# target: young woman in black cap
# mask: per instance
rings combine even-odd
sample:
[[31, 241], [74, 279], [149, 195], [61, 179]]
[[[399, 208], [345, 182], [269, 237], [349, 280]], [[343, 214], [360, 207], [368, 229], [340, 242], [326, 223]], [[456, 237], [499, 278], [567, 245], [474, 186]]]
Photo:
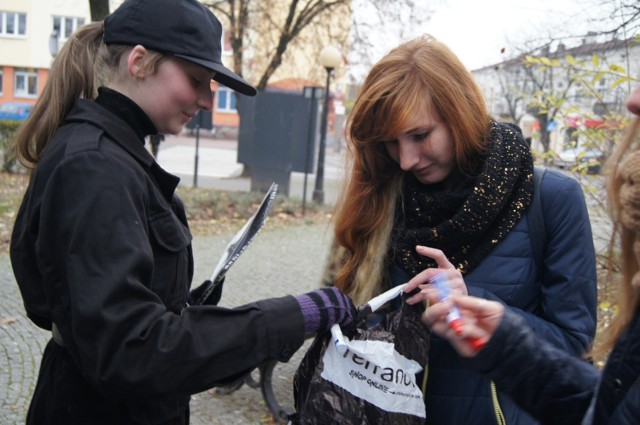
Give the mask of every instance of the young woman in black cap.
[[350, 326], [356, 313], [350, 299], [336, 290], [319, 290], [308, 294], [263, 300], [231, 310], [210, 305], [187, 306], [193, 269], [191, 239], [182, 202], [173, 194], [179, 179], [161, 169], [144, 147], [145, 137], [151, 134], [177, 134], [199, 110], [212, 110], [211, 78], [245, 95], [256, 95], [255, 89], [220, 63], [221, 25], [212, 13], [195, 0], [127, 0], [102, 23], [92, 23], [80, 29], [68, 40], [54, 62], [44, 92], [16, 139], [16, 150], [23, 163], [32, 169], [31, 180], [17, 217], [11, 243], [11, 263], [31, 321], [54, 334], [45, 350], [38, 380], [27, 418], [27, 424], [188, 424], [190, 395], [237, 377], [269, 359], [287, 360], [301, 346], [306, 333], [326, 330], [334, 323]]

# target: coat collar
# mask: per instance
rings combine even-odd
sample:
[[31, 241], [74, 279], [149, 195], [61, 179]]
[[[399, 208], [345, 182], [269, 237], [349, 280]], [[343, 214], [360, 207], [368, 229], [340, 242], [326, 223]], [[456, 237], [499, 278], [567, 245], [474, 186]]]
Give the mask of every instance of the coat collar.
[[136, 132], [124, 121], [106, 109], [92, 101], [84, 99], [79, 99], [69, 113], [65, 118], [65, 122], [87, 122], [103, 130], [114, 142], [120, 146], [134, 158], [146, 171], [162, 192], [166, 199], [170, 201], [177, 186], [180, 180], [177, 176], [172, 175], [161, 168], [144, 146]]

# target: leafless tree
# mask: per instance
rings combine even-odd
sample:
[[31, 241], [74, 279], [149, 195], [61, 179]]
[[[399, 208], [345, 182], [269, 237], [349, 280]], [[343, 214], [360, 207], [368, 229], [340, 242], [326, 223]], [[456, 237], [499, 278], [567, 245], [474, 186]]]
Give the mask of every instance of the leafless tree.
[[[228, 26], [226, 28], [233, 52], [233, 68], [236, 73], [243, 76], [247, 62], [245, 46], [251, 43], [255, 48], [258, 35], [264, 48], [269, 53], [265, 56], [251, 58], [251, 67], [254, 74], [253, 80], [258, 82], [255, 87], [259, 90], [264, 90], [270, 79], [282, 63], [287, 50], [298, 37], [313, 24], [317, 25], [324, 19], [329, 19], [332, 13], [350, 17], [351, 0], [290, 0], [286, 1], [270, 0], [210, 0], [202, 2], [212, 9], [217, 16], [225, 16]], [[261, 65], [257, 75], [254, 71]]]
[[440, 0], [425, 1], [399, 0], [395, 1], [381, 0], [353, 0], [354, 10], [351, 27], [349, 60], [351, 71], [350, 76], [352, 84], [358, 84], [361, 78], [381, 56], [401, 42], [406, 41], [419, 35], [429, 20], [435, 8], [444, 2]]
[[614, 1], [608, 0], [597, 0], [598, 3], [608, 9], [609, 13], [594, 19], [602, 29], [600, 33], [611, 37], [615, 37], [621, 39], [626, 39], [640, 33], [640, 3], [636, 0], [618, 0]]
[[507, 111], [500, 118], [505, 118], [510, 122], [519, 123], [526, 112], [526, 103], [527, 95], [531, 90], [532, 83], [527, 76], [523, 69], [520, 57], [494, 66], [498, 82], [498, 89], [496, 94], [506, 107]]
[[[373, 51], [381, 48], [376, 36], [393, 33], [393, 39], [386, 38], [386, 50], [397, 43], [392, 39], [400, 41], [405, 38], [408, 27], [417, 28], [430, 17], [423, 3], [410, 0], [360, 0], [353, 2], [349, 0], [206, 0], [202, 3], [211, 8], [217, 15], [226, 18], [233, 55], [233, 70], [242, 76], [249, 66], [258, 91], [264, 89], [285, 59], [288, 49], [295, 49], [319, 52], [322, 43], [332, 42], [349, 50], [348, 63], [369, 66]], [[259, 45], [265, 54], [248, 59], [245, 54], [247, 44], [255, 48]], [[318, 75], [309, 75], [322, 81], [322, 69], [317, 69]], [[303, 49], [310, 44], [318, 44], [317, 49]], [[409, 27], [405, 22], [412, 22]]]
[[[537, 119], [540, 128], [539, 139], [545, 153], [550, 151], [550, 140], [549, 136], [548, 123], [555, 120], [557, 115], [562, 109], [566, 101], [569, 92], [574, 83], [573, 77], [570, 71], [551, 67], [545, 67], [525, 66], [524, 69], [532, 86], [533, 91], [529, 100], [527, 111], [533, 115]], [[563, 81], [562, 87], [555, 84], [556, 80]], [[557, 74], [561, 72], [566, 74], [560, 78]]]
[[[307, 66], [318, 61], [317, 56], [324, 44], [331, 43], [342, 48], [343, 53], [358, 51], [360, 59], [375, 56], [366, 50], [373, 45], [367, 43], [373, 35], [395, 30], [400, 34], [409, 20], [415, 28], [428, 17], [416, 12], [425, 8], [413, 0], [227, 0], [203, 0], [203, 4], [207, 6], [223, 21], [233, 53], [233, 70], [253, 83], [259, 91], [264, 91], [285, 60], [290, 66], [286, 69], [299, 69], [304, 75], [288, 75], [284, 77], [298, 77], [322, 83], [325, 75], [321, 66]], [[237, 106], [242, 121], [242, 101]], [[352, 65], [350, 55], [345, 55], [345, 61]], [[387, 49], [397, 43], [387, 40]], [[306, 63], [296, 66], [296, 59]], [[363, 22], [363, 17], [372, 18]]]
[[[202, 0], [218, 17], [223, 18], [230, 46], [233, 51], [233, 70], [240, 75], [246, 74], [246, 70], [251, 68], [252, 80], [258, 89], [263, 91], [285, 59], [288, 49], [296, 49], [304, 44], [317, 43], [319, 48], [306, 50], [320, 51], [322, 43], [331, 42], [350, 50], [344, 59], [364, 73], [374, 60], [396, 44], [416, 35], [412, 33], [429, 19], [432, 6], [441, 4], [444, 0], [433, 0], [429, 2], [418, 2], [411, 0]], [[109, 12], [109, 0], [89, 0], [91, 21], [101, 21]], [[262, 51], [267, 53], [248, 59], [245, 54], [247, 45], [257, 46], [256, 40], [265, 45]], [[310, 75], [311, 79], [317, 78], [322, 81], [322, 70], [318, 69], [316, 75]], [[332, 16], [342, 16], [348, 19], [332, 20]]]

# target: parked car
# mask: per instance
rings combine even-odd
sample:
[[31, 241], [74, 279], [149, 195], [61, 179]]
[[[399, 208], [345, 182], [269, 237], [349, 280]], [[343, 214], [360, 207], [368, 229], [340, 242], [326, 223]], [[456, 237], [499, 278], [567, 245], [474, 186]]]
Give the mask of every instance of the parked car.
[[25, 120], [32, 110], [34, 106], [33, 104], [25, 103], [11, 102], [0, 105], [0, 120], [21, 121]]
[[599, 174], [605, 158], [604, 154], [601, 150], [594, 148], [575, 147], [559, 153], [555, 159], [554, 164], [559, 168], [564, 169], [581, 171], [586, 169], [587, 174]]

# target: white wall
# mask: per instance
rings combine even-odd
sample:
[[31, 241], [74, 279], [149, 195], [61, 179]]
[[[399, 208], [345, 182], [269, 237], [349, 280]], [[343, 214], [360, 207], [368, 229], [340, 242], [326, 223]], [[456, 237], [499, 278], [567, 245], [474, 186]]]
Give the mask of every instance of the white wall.
[[0, 65], [33, 68], [49, 68], [52, 58], [49, 51], [49, 39], [53, 26], [53, 16], [63, 16], [84, 18], [86, 23], [90, 21], [89, 0], [0, 0], [0, 11], [15, 11], [27, 14], [27, 33], [25, 38], [0, 36], [0, 49], [2, 53], [0, 59]]

